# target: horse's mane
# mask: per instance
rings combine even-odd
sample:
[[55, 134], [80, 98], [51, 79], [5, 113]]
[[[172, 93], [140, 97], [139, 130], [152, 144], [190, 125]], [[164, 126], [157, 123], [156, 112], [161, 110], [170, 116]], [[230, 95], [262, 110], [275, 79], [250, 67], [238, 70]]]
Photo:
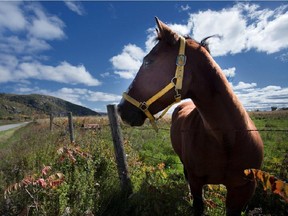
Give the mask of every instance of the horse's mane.
[[[214, 35], [213, 35], [206, 37], [203, 39], [202, 39], [200, 43], [193, 39], [189, 36], [187, 35], [183, 37], [186, 39], [191, 39], [198, 43], [199, 45], [203, 47], [210, 53], [209, 44], [207, 41], [209, 39], [213, 37], [218, 37], [216, 38], [222, 39], [222, 36], [217, 34], [216, 34]], [[161, 38], [157, 36], [154, 40], [157, 41], [161, 40]]]
[[200, 41], [202, 42], [198, 43], [203, 47], [210, 53], [209, 44], [207, 41], [209, 39], [213, 37], [216, 37], [220, 39], [223, 37], [220, 35], [216, 34], [214, 35], [213, 35], [206, 37]]

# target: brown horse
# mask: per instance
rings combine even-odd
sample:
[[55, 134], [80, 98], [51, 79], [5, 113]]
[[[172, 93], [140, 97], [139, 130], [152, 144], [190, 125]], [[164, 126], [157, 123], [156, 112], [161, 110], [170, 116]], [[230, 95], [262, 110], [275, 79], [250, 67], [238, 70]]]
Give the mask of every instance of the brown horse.
[[[185, 175], [189, 183], [191, 192], [193, 196], [193, 207], [196, 215], [201, 215], [203, 211], [202, 187], [206, 184], [223, 184], [227, 187], [226, 210], [226, 215], [240, 215], [254, 193], [255, 187], [255, 182], [244, 177], [244, 170], [250, 168], [260, 169], [263, 158], [263, 144], [261, 138], [249, 116], [234, 93], [223, 72], [211, 56], [205, 44], [205, 40], [199, 43], [189, 38], [184, 38], [175, 33], [166, 25], [156, 18], [158, 29], [158, 42], [145, 58], [134, 80], [118, 106], [118, 110], [122, 120], [133, 126], [142, 125], [147, 117], [153, 122], [153, 115], [169, 106], [180, 95], [181, 99], [189, 98], [193, 101], [183, 103], [176, 108], [172, 116], [171, 139], [173, 147], [183, 163]], [[182, 67], [183, 73], [181, 71], [178, 67]]]

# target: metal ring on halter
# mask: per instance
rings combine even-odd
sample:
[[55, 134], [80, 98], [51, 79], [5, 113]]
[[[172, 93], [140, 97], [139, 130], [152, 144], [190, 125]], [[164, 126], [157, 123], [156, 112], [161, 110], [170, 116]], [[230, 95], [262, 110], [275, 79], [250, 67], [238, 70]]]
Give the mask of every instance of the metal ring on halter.
[[139, 106], [139, 108], [143, 111], [149, 110], [148, 109], [149, 106], [145, 103], [147, 102], [141, 102]]
[[176, 61], [176, 65], [179, 66], [184, 66], [186, 63], [186, 56], [183, 54], [179, 54], [177, 57]]
[[171, 84], [172, 82], [175, 86], [176, 85], [177, 79], [177, 77], [175, 76], [171, 79]]

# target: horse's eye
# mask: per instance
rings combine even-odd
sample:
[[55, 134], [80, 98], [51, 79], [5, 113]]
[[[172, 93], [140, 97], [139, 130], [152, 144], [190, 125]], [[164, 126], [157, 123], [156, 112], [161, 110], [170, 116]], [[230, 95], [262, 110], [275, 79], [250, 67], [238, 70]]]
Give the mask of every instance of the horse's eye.
[[148, 60], [144, 60], [143, 62], [143, 66], [146, 67], [148, 67], [151, 63], [153, 61]]

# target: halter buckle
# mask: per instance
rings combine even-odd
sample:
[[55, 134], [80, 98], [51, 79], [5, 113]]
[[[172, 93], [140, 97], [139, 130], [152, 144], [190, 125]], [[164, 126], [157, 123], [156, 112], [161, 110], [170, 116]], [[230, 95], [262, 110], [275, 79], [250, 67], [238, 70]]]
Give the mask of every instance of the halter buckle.
[[149, 110], [148, 109], [149, 106], [145, 103], [147, 102], [141, 102], [139, 106], [139, 110], [140, 109], [143, 111]]
[[179, 54], [176, 59], [176, 65], [179, 66], [184, 66], [186, 63], [186, 56], [183, 54]]
[[181, 100], [181, 94], [179, 93], [178, 92], [177, 90], [176, 95], [174, 95], [175, 102], [180, 102]]

